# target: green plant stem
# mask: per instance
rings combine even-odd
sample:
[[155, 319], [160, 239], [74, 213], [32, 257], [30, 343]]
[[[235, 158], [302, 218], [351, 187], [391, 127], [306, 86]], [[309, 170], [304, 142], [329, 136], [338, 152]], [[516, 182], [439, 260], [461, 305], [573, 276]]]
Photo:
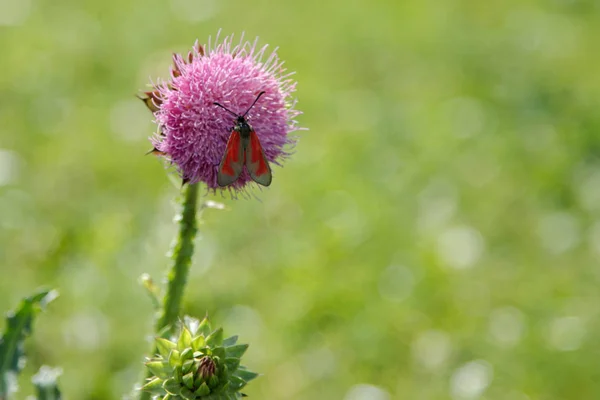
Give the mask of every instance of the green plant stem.
[[[155, 326], [155, 334], [159, 335], [164, 332], [165, 328], [173, 326], [179, 317], [183, 293], [186, 285], [194, 249], [194, 241], [197, 231], [197, 223], [196, 218], [198, 194], [198, 184], [186, 185], [182, 191], [183, 196], [181, 213], [176, 218], [179, 224], [179, 230], [177, 238], [172, 250], [172, 257], [173, 262], [169, 270], [167, 277], [167, 287]], [[151, 399], [151, 394], [144, 392], [140, 392], [139, 400], [147, 400]], [[155, 354], [158, 350], [153, 346], [151, 355]], [[146, 377], [152, 376], [149, 373]]]
[[197, 224], [196, 220], [198, 189], [198, 184], [186, 185], [183, 191], [183, 208], [181, 213], [177, 218], [179, 225], [179, 231], [176, 243], [172, 251], [172, 255], [173, 263], [168, 274], [168, 286], [163, 301], [163, 306], [159, 313], [161, 313], [156, 323], [155, 332], [158, 333], [166, 327], [170, 326], [178, 320], [183, 294], [187, 280], [194, 250], [194, 241], [197, 231]]

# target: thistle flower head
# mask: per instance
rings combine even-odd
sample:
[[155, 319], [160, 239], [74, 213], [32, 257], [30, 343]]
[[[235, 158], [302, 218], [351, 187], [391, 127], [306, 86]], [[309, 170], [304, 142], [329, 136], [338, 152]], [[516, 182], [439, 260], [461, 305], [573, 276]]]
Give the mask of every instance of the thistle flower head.
[[156, 338], [158, 353], [154, 358], [148, 360], [146, 366], [154, 376], [141, 388], [164, 400], [203, 400], [230, 400], [237, 399], [243, 396], [240, 390], [251, 380], [259, 376], [240, 365], [240, 359], [247, 349], [248, 345], [237, 345], [237, 335], [223, 340], [223, 329], [212, 330], [207, 317], [201, 322], [190, 317], [186, 317], [180, 328], [179, 335], [170, 340], [165, 338]]
[[[239, 44], [233, 44], [233, 36], [226, 37], [222, 42], [217, 36], [216, 42], [205, 47], [196, 43], [187, 56], [174, 53], [170, 80], [153, 84], [153, 90], [146, 93], [142, 99], [153, 113], [158, 127], [158, 132], [151, 140], [156, 154], [164, 157], [176, 166], [185, 182], [195, 183], [200, 181], [205, 183], [209, 189], [217, 189], [217, 170], [225, 151], [227, 141], [235, 124], [235, 117], [213, 103], [217, 102], [241, 116], [263, 90], [265, 93], [245, 117], [258, 136], [267, 160], [272, 164], [281, 165], [281, 161], [289, 155], [289, 150], [296, 140], [288, 134], [298, 129], [295, 117], [301, 113], [295, 109], [290, 95], [295, 91], [296, 83], [285, 70], [275, 51], [267, 55], [267, 45], [258, 49], [256, 40], [252, 43], [240, 40]], [[245, 168], [239, 178], [229, 187], [236, 190], [243, 189], [252, 180]]]

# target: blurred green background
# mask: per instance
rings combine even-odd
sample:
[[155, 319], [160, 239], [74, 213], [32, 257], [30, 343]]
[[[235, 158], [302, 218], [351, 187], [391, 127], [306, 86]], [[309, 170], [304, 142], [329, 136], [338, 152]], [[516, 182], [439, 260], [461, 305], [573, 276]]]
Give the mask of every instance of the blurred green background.
[[[259, 194], [260, 201], [222, 199], [228, 211], [206, 210], [185, 300], [185, 313], [202, 317], [208, 310], [214, 322], [251, 345], [244, 364], [265, 374], [247, 388], [251, 399], [332, 399], [355, 400], [426, 399], [600, 399], [600, 267], [600, 3], [594, 0], [516, 1], [317, 1], [119, 0], [92, 1], [0, 0], [0, 310], [5, 311], [42, 284], [60, 289], [61, 297], [36, 321], [26, 376], [43, 364], [63, 366], [62, 387], [68, 399], [118, 399], [137, 382], [152, 326], [152, 305], [137, 281], [143, 271], [160, 280], [168, 263], [165, 254], [175, 233], [173, 200], [178, 194], [157, 158], [145, 156], [154, 127], [150, 113], [134, 95], [152, 79], [167, 76], [172, 51], [186, 52], [198, 37], [202, 44], [218, 31], [260, 37], [260, 43], [278, 47], [288, 69], [297, 71], [300, 124], [310, 130], [301, 132], [296, 154], [274, 173], [273, 187]], [[19, 399], [32, 392], [27, 377], [23, 377]]]

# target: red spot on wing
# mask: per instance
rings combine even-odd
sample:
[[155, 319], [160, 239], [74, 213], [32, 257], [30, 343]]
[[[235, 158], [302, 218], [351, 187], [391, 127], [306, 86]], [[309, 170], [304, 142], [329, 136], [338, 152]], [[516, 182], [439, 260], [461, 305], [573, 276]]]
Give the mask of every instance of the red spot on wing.
[[256, 182], [264, 186], [268, 186], [271, 184], [272, 178], [270, 167], [267, 161], [257, 135], [254, 131], [250, 132], [249, 142], [246, 146], [246, 159], [245, 164], [249, 173], [251, 178]]
[[226, 150], [223, 158], [220, 170], [222, 174], [223, 173], [232, 176], [236, 175], [236, 171], [234, 169], [234, 164], [239, 164], [240, 162], [239, 156], [241, 151], [240, 152], [241, 140], [240, 133], [234, 130], [231, 134], [227, 144]]
[[225, 152], [220, 163], [217, 175], [217, 184], [221, 187], [229, 185], [237, 180], [243, 170], [242, 157], [244, 150], [240, 132], [236, 130], [233, 130], [228, 140]]
[[268, 165], [261, 145], [257, 135], [254, 131], [250, 131], [250, 144], [251, 154], [250, 167], [253, 171], [252, 172], [257, 176], [261, 176], [265, 174], [270, 173], [270, 169]]

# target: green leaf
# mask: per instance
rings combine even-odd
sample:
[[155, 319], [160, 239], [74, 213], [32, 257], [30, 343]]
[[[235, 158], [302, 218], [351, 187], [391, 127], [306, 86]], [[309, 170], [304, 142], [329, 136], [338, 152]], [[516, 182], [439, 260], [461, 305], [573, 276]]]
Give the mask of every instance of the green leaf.
[[239, 390], [245, 386], [247, 382], [241, 378], [237, 376], [233, 375], [232, 377], [231, 375], [229, 382], [230, 382], [230, 386], [232, 390], [237, 391]]
[[169, 356], [168, 360], [171, 366], [174, 367], [181, 364], [180, 361], [181, 361], [180, 354], [177, 350], [172, 350]]
[[188, 400], [195, 400], [196, 398], [195, 394], [189, 389], [186, 387], [184, 387], [180, 389], [180, 395], [183, 399]]
[[183, 352], [186, 348], [190, 348], [192, 343], [192, 335], [188, 328], [187, 327], [183, 327], [177, 344], [179, 352]]
[[211, 389], [217, 387], [219, 383], [219, 380], [217, 375], [212, 375], [208, 380], [208, 385]]
[[0, 398], [5, 398], [17, 389], [16, 384], [16, 376], [24, 366], [25, 356], [23, 348], [23, 342], [26, 337], [31, 334], [32, 330], [33, 321], [38, 312], [59, 295], [56, 291], [51, 291], [45, 290], [22, 300], [16, 311], [7, 312], [5, 332], [0, 337]]
[[194, 393], [197, 397], [206, 396], [209, 394], [210, 394], [210, 389], [206, 383], [202, 383], [202, 384]]
[[38, 400], [59, 400], [62, 399], [57, 380], [62, 373], [62, 368], [53, 368], [43, 365], [31, 379], [35, 387]]
[[200, 336], [197, 336], [192, 339], [192, 347], [195, 352], [196, 352], [205, 346], [205, 339], [203, 336], [199, 335]]
[[198, 319], [186, 315], [185, 317], [184, 315], [184, 325], [188, 328], [192, 335], [194, 337], [197, 333], [200, 322]]
[[225, 359], [225, 364], [230, 371], [235, 371], [238, 367], [240, 363], [240, 358], [228, 357]]
[[180, 385], [176, 382], [174, 378], [171, 378], [163, 382], [163, 387], [166, 392], [173, 395], [178, 395], [179, 393]]
[[206, 344], [211, 347], [222, 346], [223, 342], [223, 329], [219, 328], [209, 335], [206, 339]]
[[182, 373], [185, 374], [189, 373], [195, 365], [195, 360], [191, 359], [186, 361], [185, 361], [182, 366]]
[[214, 400], [236, 400], [240, 398], [240, 395], [236, 392], [224, 392], [226, 393], [222, 393], [215, 397]]
[[[221, 380], [225, 381], [228, 379], [229, 373], [229, 367], [228, 369], [227, 365], [224, 364], [222, 365], [221, 365], [219, 370], [218, 375]], [[226, 382], [226, 385], [228, 385], [228, 382]]]
[[173, 368], [169, 364], [168, 362], [162, 361], [150, 361], [145, 363], [146, 366], [150, 371], [153, 375], [162, 379], [166, 379], [172, 376], [173, 372]]
[[239, 336], [235, 335], [228, 338], [223, 341], [223, 346], [228, 347], [235, 345], [237, 343], [238, 337]]
[[198, 333], [204, 336], [205, 337], [209, 335], [211, 331], [211, 326], [208, 317], [205, 317], [200, 323], [198, 327]]
[[161, 356], [165, 358], [168, 358], [172, 350], [176, 349], [177, 345], [177, 344], [165, 338], [159, 337], [160, 338], [156, 338], [156, 346]]
[[182, 382], [183, 370], [182, 366], [178, 366], [174, 369], [174, 373], [173, 376], [177, 382]]
[[193, 359], [193, 354], [194, 352], [192, 348], [188, 347], [181, 352], [180, 357], [182, 361], [190, 360]]
[[161, 338], [171, 338], [171, 334], [173, 329], [171, 325], [168, 325], [161, 328], [161, 329], [157, 331], [157, 336]]
[[212, 350], [212, 355], [221, 359], [225, 359], [226, 355], [226, 350], [222, 347], [217, 347]]
[[193, 389], [194, 385], [194, 376], [193, 372], [191, 372], [183, 376], [182, 381], [183, 379], [183, 384], [189, 389]]
[[230, 391], [230, 382], [228, 381], [219, 389], [219, 393], [228, 393], [226, 392]]
[[248, 382], [254, 379], [259, 376], [259, 374], [245, 369], [243, 367], [239, 367], [239, 369], [235, 371], [233, 375], [238, 377], [242, 379], [247, 382]]
[[143, 273], [139, 279], [140, 284], [145, 288], [152, 302], [153, 307], [157, 310], [161, 308], [160, 301], [160, 288], [156, 285], [148, 273]]
[[240, 345], [232, 346], [225, 348], [226, 353], [228, 357], [232, 357], [241, 358], [248, 348], [250, 346], [247, 344], [242, 344]]
[[165, 393], [165, 390], [163, 388], [163, 380], [159, 378], [154, 378], [147, 383], [143, 386], [142, 386], [141, 390], [152, 393], [153, 394], [160, 395]]

